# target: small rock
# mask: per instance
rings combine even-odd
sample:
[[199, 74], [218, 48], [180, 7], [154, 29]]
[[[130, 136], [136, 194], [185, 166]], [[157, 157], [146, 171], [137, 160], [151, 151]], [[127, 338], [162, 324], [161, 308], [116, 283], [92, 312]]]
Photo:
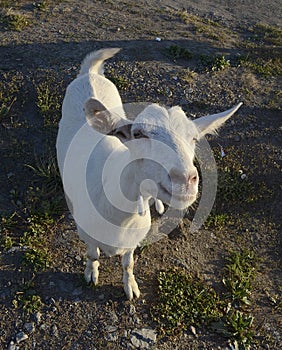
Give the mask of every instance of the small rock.
[[59, 335], [58, 328], [55, 324], [51, 326], [51, 328], [50, 332], [51, 336], [58, 337]]
[[157, 336], [155, 331], [153, 329], [147, 328], [142, 328], [144, 329], [136, 330], [132, 331], [130, 339], [132, 344], [136, 347], [142, 349], [150, 349], [151, 347], [156, 341]]
[[116, 342], [118, 340], [118, 336], [117, 333], [108, 333], [105, 337], [107, 341], [112, 342]]
[[28, 335], [21, 331], [22, 332], [19, 332], [16, 336], [16, 343], [19, 343], [27, 339], [28, 339]]
[[17, 346], [16, 345], [12, 340], [9, 344], [8, 348], [6, 349], [9, 350], [17, 350], [20, 348]]
[[35, 327], [33, 322], [29, 322], [24, 324], [24, 329], [29, 333], [33, 333], [35, 331]]
[[128, 312], [130, 316], [132, 316], [136, 313], [136, 309], [134, 305], [130, 304], [129, 307], [129, 311]]
[[56, 301], [52, 296], [49, 300], [49, 304], [54, 305], [56, 305]]
[[193, 335], [196, 336], [197, 336], [196, 328], [194, 326], [190, 326], [190, 329]]
[[10, 248], [7, 252], [8, 253], [12, 253], [23, 250], [23, 247], [18, 246], [14, 246]]
[[118, 322], [119, 320], [117, 315], [114, 311], [110, 311], [108, 315], [112, 322], [113, 323]]
[[237, 135], [234, 136], [234, 141], [239, 142], [241, 140], [241, 136], [237, 134]]
[[40, 330], [45, 331], [47, 327], [47, 325], [46, 324], [42, 324], [40, 327]]
[[110, 333], [117, 331], [117, 327], [115, 326], [108, 326], [106, 329], [107, 332]]

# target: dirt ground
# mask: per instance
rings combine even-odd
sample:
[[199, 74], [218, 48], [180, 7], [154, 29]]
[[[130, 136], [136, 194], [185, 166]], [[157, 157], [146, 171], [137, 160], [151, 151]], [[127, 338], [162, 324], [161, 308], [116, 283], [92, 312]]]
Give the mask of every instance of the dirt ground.
[[[205, 327], [197, 329], [196, 335], [189, 330], [173, 338], [161, 335], [151, 317], [150, 308], [157, 303], [157, 272], [176, 266], [183, 268], [193, 276], [198, 276], [220, 294], [223, 288], [221, 280], [225, 258], [230, 250], [249, 249], [260, 259], [252, 293], [250, 311], [254, 318], [254, 341], [250, 349], [282, 349], [281, 289], [282, 285], [281, 258], [281, 133], [281, 6], [279, 1], [156, 1], [51, 1], [2, 1], [0, 3], [0, 133], [1, 167], [0, 213], [2, 217], [1, 235], [5, 241], [1, 246], [0, 285], [0, 349], [64, 349], [68, 350], [121, 349], [235, 349], [229, 340]], [[213, 213], [229, 216], [222, 224], [206, 224], [197, 232], [191, 233], [189, 229], [196, 205], [185, 217], [173, 232], [164, 238], [136, 251], [135, 273], [141, 292], [141, 298], [129, 303], [123, 294], [122, 281], [122, 270], [119, 257], [101, 258], [100, 285], [94, 289], [85, 285], [82, 279], [85, 261], [85, 245], [78, 240], [73, 222], [64, 203], [57, 207], [54, 203], [63, 198], [61, 187], [53, 182], [52, 171], [44, 168], [45, 160], [54, 161], [56, 136], [61, 104], [66, 87], [76, 75], [81, 61], [87, 53], [105, 47], [122, 47], [121, 52], [107, 63], [105, 73], [116, 83], [124, 102], [155, 102], [166, 105], [180, 105], [190, 118], [222, 111], [242, 101], [243, 105], [217, 136], [208, 138], [219, 168], [219, 190]], [[22, 260], [27, 246], [20, 244], [29, 220], [44, 204], [49, 212], [56, 208], [51, 229], [47, 224], [44, 245], [52, 259], [46, 269], [37, 271], [24, 265]], [[32, 291], [33, 295], [39, 296], [43, 305], [38, 312], [24, 313], [22, 301], [27, 289]], [[10, 224], [6, 219], [14, 214], [17, 224]], [[219, 143], [227, 154], [221, 158]], [[152, 333], [147, 339], [143, 329], [149, 329]], [[241, 176], [246, 174], [246, 182], [242, 184]], [[9, 246], [8, 236], [15, 242]]]

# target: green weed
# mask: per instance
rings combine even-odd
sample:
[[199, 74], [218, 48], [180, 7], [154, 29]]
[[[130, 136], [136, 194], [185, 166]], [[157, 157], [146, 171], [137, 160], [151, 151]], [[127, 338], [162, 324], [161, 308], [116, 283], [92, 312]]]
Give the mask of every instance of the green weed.
[[10, 7], [15, 4], [13, 3], [16, 1], [12, 0], [0, 0], [0, 8], [5, 8]]
[[230, 61], [223, 55], [212, 56], [202, 55], [200, 58], [201, 65], [206, 69], [212, 71], [220, 71], [225, 69], [231, 66]]
[[57, 187], [57, 183], [60, 182], [60, 176], [58, 167], [56, 157], [50, 152], [38, 158], [36, 158], [36, 162], [34, 166], [30, 165], [27, 164], [26, 166], [31, 169], [38, 178], [40, 178], [49, 183], [51, 183], [56, 187]]
[[6, 73], [0, 73], [0, 122], [3, 122], [4, 118], [11, 114], [11, 111], [14, 105], [17, 100], [18, 94], [23, 85], [23, 77], [21, 76], [16, 72], [12, 72]]
[[117, 75], [114, 71], [115, 70], [109, 70], [108, 73], [108, 78], [115, 84], [118, 89], [123, 90], [127, 90], [130, 84], [129, 81], [126, 77], [121, 75]]
[[247, 308], [252, 304], [250, 299], [253, 282], [255, 278], [257, 259], [253, 252], [246, 251], [236, 252], [231, 252], [226, 259], [224, 270], [223, 282], [225, 290], [221, 297], [210, 287], [206, 285], [202, 282], [194, 279], [183, 270], [174, 268], [167, 271], [161, 271], [158, 276], [158, 304], [151, 307], [151, 314], [153, 319], [158, 325], [160, 331], [169, 336], [174, 335], [188, 329], [191, 325], [196, 326], [205, 325], [225, 337], [229, 338], [237, 349], [244, 350], [248, 350], [253, 341], [254, 333], [252, 327], [254, 317], [249, 313]]
[[204, 225], [206, 229], [207, 228], [212, 228], [221, 229], [227, 225], [233, 223], [233, 221], [230, 215], [224, 213], [224, 214], [211, 213], [206, 220]]
[[1, 238], [1, 246], [4, 248], [2, 249], [9, 250], [15, 243], [14, 239], [9, 235], [8, 234], [4, 234]]
[[171, 335], [176, 334], [188, 328], [192, 325], [198, 325], [207, 324], [216, 319], [222, 316], [219, 306], [220, 302], [218, 296], [212, 288], [207, 286], [202, 281], [196, 281], [190, 276], [180, 269], [172, 269], [172, 270], [160, 272], [158, 276], [159, 290], [158, 288], [159, 303], [152, 311], [153, 318], [158, 324], [161, 331], [166, 334]]
[[256, 25], [255, 25], [252, 30], [255, 36], [254, 35], [254, 39], [257, 41], [261, 41], [264, 43], [273, 45], [280, 46], [282, 45], [282, 32], [281, 28], [261, 23]]
[[36, 104], [43, 119], [43, 126], [49, 129], [57, 126], [59, 120], [61, 116], [61, 107], [63, 98], [62, 94], [63, 88], [63, 81], [57, 72], [50, 69], [45, 69], [41, 70], [39, 69], [36, 73], [36, 78], [33, 83], [35, 87], [37, 98]]
[[15, 31], [21, 31], [25, 28], [31, 25], [31, 21], [26, 15], [18, 13], [13, 12], [10, 10], [11, 11], [7, 11], [7, 13], [2, 16], [1, 21], [7, 28], [7, 29]]
[[197, 73], [192, 70], [188, 68], [184, 69], [180, 72], [179, 77], [180, 79], [186, 83], [190, 83], [194, 81], [197, 74]]
[[[59, 117], [58, 115], [61, 107], [60, 98], [50, 87], [48, 82], [43, 82], [38, 85], [36, 89], [37, 95], [37, 106], [44, 117], [44, 126], [54, 126], [58, 121]], [[56, 115], [57, 113], [57, 117], [56, 119]]]
[[40, 311], [43, 305], [42, 298], [38, 295], [37, 295], [34, 289], [34, 284], [33, 277], [32, 279], [28, 281], [24, 281], [20, 287], [20, 290], [16, 292], [13, 300], [12, 303], [15, 308], [22, 308], [25, 313], [27, 314], [31, 314]]
[[173, 60], [181, 59], [185, 59], [188, 60], [192, 58], [192, 55], [190, 51], [178, 45], [172, 45], [166, 49], [167, 56], [168, 56]]
[[51, 216], [55, 215], [62, 210], [63, 204], [63, 193], [61, 181], [58, 168], [56, 158], [51, 152], [47, 153], [41, 157], [37, 158], [34, 165], [25, 165], [33, 171], [34, 177], [34, 185], [28, 188], [26, 198], [27, 204], [30, 209], [32, 213], [47, 214]]
[[12, 107], [12, 106], [16, 100], [18, 98], [14, 97], [13, 98], [12, 100], [8, 102], [8, 104], [3, 101], [3, 96], [1, 92], [0, 93], [0, 99], [2, 99], [2, 103], [0, 107], [0, 120], [1, 122], [2, 118], [8, 115]]
[[278, 76], [282, 74], [282, 63], [280, 58], [272, 58], [268, 59], [258, 58], [256, 60], [252, 61], [246, 61], [245, 65], [249, 67], [255, 72], [262, 76], [267, 77]]
[[212, 64], [211, 70], [214, 71], [220, 71], [226, 68], [230, 67], [230, 61], [227, 59], [226, 59], [224, 55], [219, 55], [221, 56], [216, 56], [213, 61]]
[[226, 258], [226, 264], [224, 269], [224, 273], [223, 282], [228, 290], [229, 295], [231, 302], [235, 302], [241, 304], [250, 305], [251, 303], [250, 299], [252, 286], [255, 276], [257, 259], [253, 252], [245, 251], [240, 252], [233, 252], [230, 256]]
[[233, 168], [226, 167], [223, 169], [219, 170], [218, 179], [217, 197], [217, 201], [231, 202], [239, 202], [243, 201], [252, 202], [256, 199], [256, 194], [254, 190], [254, 186], [248, 177], [242, 177], [243, 174], [239, 171]]
[[12, 214], [7, 216], [2, 216], [0, 223], [1, 244], [4, 250], [8, 250], [13, 246], [17, 243], [16, 242], [15, 237], [14, 238], [15, 233], [14, 231], [18, 229], [19, 225], [19, 219], [20, 219], [16, 212]]
[[33, 4], [34, 8], [42, 12], [45, 12], [47, 10], [49, 3], [49, 1], [46, 1], [42, 0], [44, 1], [34, 2]]
[[250, 350], [251, 346], [254, 341], [254, 336], [255, 334], [252, 328], [254, 318], [251, 314], [240, 311], [233, 308], [229, 308], [225, 316], [218, 321], [212, 323], [211, 328], [216, 332], [227, 338], [232, 342], [233, 348], [240, 350]]
[[54, 224], [54, 220], [47, 215], [42, 216], [33, 215], [27, 219], [28, 225], [27, 229], [24, 233], [20, 239], [20, 244], [27, 248], [23, 258], [24, 265], [31, 267], [34, 271], [45, 270], [50, 266], [51, 261], [51, 257], [49, 252], [46, 247], [46, 243], [44, 238]]
[[206, 38], [218, 41], [223, 41], [226, 36], [227, 28], [223, 28], [220, 24], [221, 23], [208, 19], [202, 18], [198, 16], [193, 15], [189, 13], [185, 10], [175, 11], [176, 17], [180, 18], [181, 21], [190, 26], [189, 27], [189, 28], [197, 33], [204, 35]]

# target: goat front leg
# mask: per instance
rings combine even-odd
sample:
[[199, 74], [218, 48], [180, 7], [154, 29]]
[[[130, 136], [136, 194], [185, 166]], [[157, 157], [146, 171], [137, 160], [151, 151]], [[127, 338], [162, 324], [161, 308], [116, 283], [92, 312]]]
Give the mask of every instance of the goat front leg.
[[89, 284], [93, 283], [95, 285], [99, 284], [98, 283], [99, 270], [98, 269], [100, 264], [98, 260], [100, 255], [100, 250], [97, 246], [93, 245], [88, 245], [87, 255], [88, 259], [86, 265], [85, 271], [84, 272], [84, 276], [87, 283]]
[[122, 256], [123, 276], [124, 290], [129, 300], [133, 300], [133, 292], [138, 299], [140, 295], [140, 292], [136, 281], [133, 273], [134, 263], [133, 254], [134, 250], [132, 250], [127, 252]]

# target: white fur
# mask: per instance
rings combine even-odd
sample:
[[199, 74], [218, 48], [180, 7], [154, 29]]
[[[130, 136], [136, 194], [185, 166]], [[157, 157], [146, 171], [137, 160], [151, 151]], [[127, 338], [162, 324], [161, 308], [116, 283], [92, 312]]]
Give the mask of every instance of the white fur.
[[[83, 62], [78, 77], [68, 86], [62, 106], [62, 113], [57, 140], [57, 154], [59, 167], [67, 199], [78, 228], [79, 236], [88, 245], [88, 260], [84, 274], [87, 282], [98, 283], [100, 248], [109, 256], [118, 254], [122, 256], [124, 290], [128, 298], [139, 297], [140, 293], [133, 274], [133, 251], [146, 236], [151, 226], [149, 200], [154, 197], [157, 210], [161, 213], [164, 211], [163, 202], [181, 209], [189, 206], [195, 201], [198, 190], [198, 173], [193, 163], [195, 144], [195, 140], [204, 134], [213, 132], [238, 109], [239, 105], [223, 114], [199, 118], [195, 123], [188, 119], [180, 107], [174, 107], [167, 109], [156, 104], [149, 105], [131, 122], [126, 117], [120, 96], [114, 84], [103, 76], [102, 66], [104, 60], [113, 56], [119, 49], [107, 49], [94, 52], [87, 56]], [[125, 125], [122, 136], [114, 133], [110, 136], [104, 135]], [[89, 186], [85, 188], [83, 172], [85, 168]], [[143, 137], [136, 137], [140, 131]], [[170, 199], [169, 191], [173, 193]], [[121, 178], [116, 176], [121, 173]], [[91, 145], [95, 145], [93, 151]]]

